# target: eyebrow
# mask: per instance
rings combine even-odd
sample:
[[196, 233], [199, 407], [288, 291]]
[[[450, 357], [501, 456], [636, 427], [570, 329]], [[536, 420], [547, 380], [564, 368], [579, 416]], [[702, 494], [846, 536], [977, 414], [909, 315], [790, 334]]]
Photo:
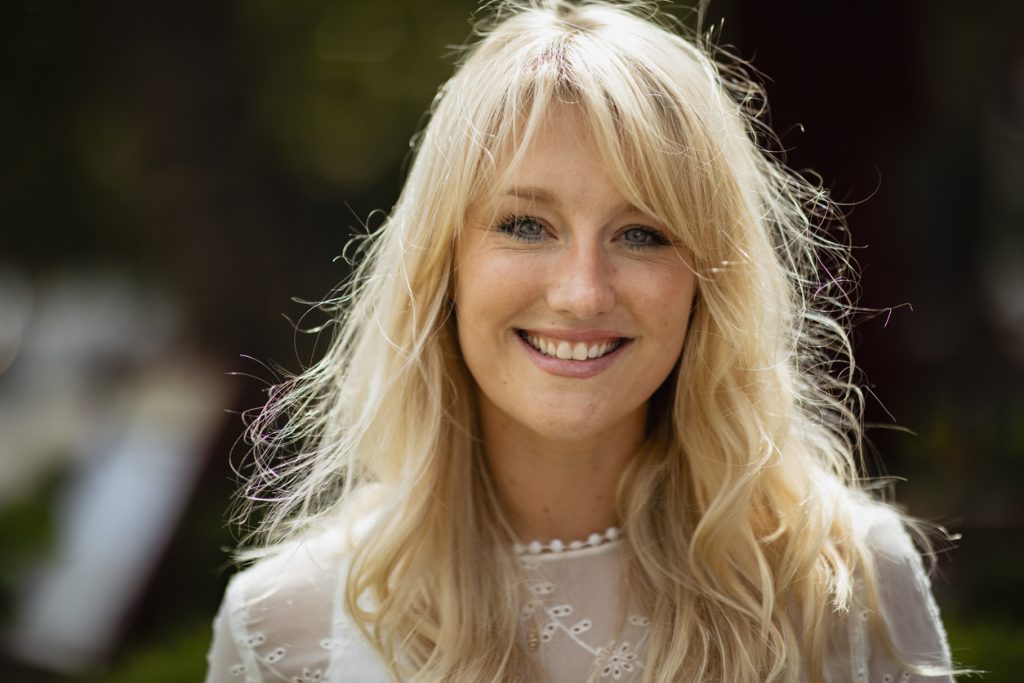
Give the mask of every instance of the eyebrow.
[[508, 196], [533, 201], [538, 201], [546, 203], [558, 205], [560, 203], [554, 195], [541, 187], [529, 186], [520, 187], [516, 186], [507, 190], [504, 196]]
[[[543, 188], [535, 186], [514, 186], [505, 192], [504, 196], [509, 197], [513, 197], [530, 201], [550, 204], [556, 206], [560, 206], [561, 204], [556, 195]], [[648, 215], [644, 211], [637, 207], [629, 201], [625, 201], [617, 208], [615, 213], [620, 214], [636, 213], [642, 215]]]

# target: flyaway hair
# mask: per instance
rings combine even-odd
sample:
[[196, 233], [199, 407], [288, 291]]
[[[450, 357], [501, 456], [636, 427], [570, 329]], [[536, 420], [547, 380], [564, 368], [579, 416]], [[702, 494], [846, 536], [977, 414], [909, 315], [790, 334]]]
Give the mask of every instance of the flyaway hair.
[[[348, 524], [352, 530], [346, 608], [392, 668], [395, 680], [527, 681], [541, 678], [515, 636], [522, 597], [508, 588], [521, 580], [508, 523], [499, 507], [478, 437], [475, 386], [460, 356], [450, 298], [455, 250], [470, 207], [483, 202], [520, 159], [497, 165], [505, 150], [522, 152], [554, 103], [577, 106], [591, 128], [610, 175], [633, 204], [665, 224], [692, 254], [698, 292], [684, 351], [675, 371], [651, 402], [648, 440], [621, 480], [617, 502], [626, 544], [626, 586], [651, 621], [643, 681], [796, 681], [802, 669], [819, 682], [844, 615], [861, 600], [874, 609], [878, 593], [870, 550], [863, 542], [856, 511], [874, 504], [859, 480], [863, 406], [847, 329], [854, 279], [848, 248], [827, 231], [843, 229], [843, 219], [825, 192], [781, 164], [764, 121], [764, 96], [740, 64], [717, 53], [705, 36], [688, 34], [649, 3], [495, 2], [452, 78], [439, 90], [398, 202], [370, 241], [350, 282], [324, 306], [336, 316], [336, 332], [328, 353], [312, 367], [274, 388], [266, 408], [248, 424], [255, 465], [244, 499], [263, 501], [263, 516], [249, 556], [269, 551], [324, 524]], [[882, 643], [891, 643], [879, 619], [873, 625]]]

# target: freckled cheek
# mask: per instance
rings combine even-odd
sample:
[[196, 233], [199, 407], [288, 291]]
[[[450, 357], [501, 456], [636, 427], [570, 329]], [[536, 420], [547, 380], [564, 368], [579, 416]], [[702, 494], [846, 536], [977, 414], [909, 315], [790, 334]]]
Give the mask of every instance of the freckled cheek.
[[528, 309], [534, 298], [538, 277], [518, 259], [489, 255], [481, 255], [475, 259], [467, 259], [460, 271], [459, 287], [456, 296], [456, 304], [461, 334], [477, 334], [476, 341], [490, 346], [496, 343], [503, 344], [508, 329], [516, 323], [525, 324], [521, 319], [521, 314]]
[[486, 296], [489, 301], [489, 306], [495, 316], [515, 315], [520, 313], [541, 295], [544, 278], [543, 271], [527, 259], [494, 259], [487, 271], [481, 274], [479, 296]]
[[663, 336], [666, 347], [681, 345], [687, 331], [687, 326], [693, 301], [692, 288], [689, 282], [673, 278], [638, 278], [633, 280], [628, 292], [619, 298], [631, 301], [634, 315], [642, 319], [646, 328]]

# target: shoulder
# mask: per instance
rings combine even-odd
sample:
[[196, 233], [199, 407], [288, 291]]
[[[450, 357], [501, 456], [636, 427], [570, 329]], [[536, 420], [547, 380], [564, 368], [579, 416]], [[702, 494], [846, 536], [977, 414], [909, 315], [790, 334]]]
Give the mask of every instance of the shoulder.
[[226, 602], [252, 622], [261, 615], [286, 623], [293, 614], [308, 623], [312, 621], [329, 621], [335, 612], [341, 612], [342, 598], [356, 539], [365, 533], [375, 519], [371, 517], [338, 516], [326, 519], [294, 539], [281, 544], [231, 578], [226, 595]]
[[331, 594], [341, 580], [348, 563], [348, 554], [343, 540], [337, 532], [330, 530], [322, 530], [282, 545], [239, 572], [231, 580], [227, 594], [241, 607], [266, 609], [287, 607], [297, 597], [312, 594], [323, 596]]
[[343, 592], [350, 559], [347, 540], [341, 530], [328, 528], [283, 545], [234, 576], [229, 583], [218, 620], [216, 637], [226, 637], [232, 640], [247, 676], [254, 681], [330, 680], [331, 670], [355, 671], [357, 667], [366, 675], [350, 680], [369, 681], [386, 680], [373, 650], [344, 610]]
[[[927, 536], [919, 531], [916, 524], [890, 506], [880, 503], [860, 503], [855, 508], [857, 533], [863, 546], [868, 552], [880, 599], [889, 605], [916, 597], [922, 602], [921, 607], [934, 608], [934, 602], [931, 598], [931, 585], [921, 552], [911, 536], [917, 537], [926, 551], [930, 551]], [[929, 616], [937, 617], [937, 609]]]
[[881, 588], [891, 583], [919, 582], [928, 583], [921, 555], [911, 536], [911, 532], [916, 532], [916, 528], [908, 526], [908, 522], [902, 514], [892, 507], [882, 503], [864, 501], [853, 504], [852, 511], [854, 532], [863, 549], [867, 552], [872, 571]]
[[893, 560], [907, 560], [919, 556], [911, 539], [904, 516], [891, 506], [873, 501], [858, 501], [851, 506], [855, 527], [862, 540], [872, 552], [881, 557]]

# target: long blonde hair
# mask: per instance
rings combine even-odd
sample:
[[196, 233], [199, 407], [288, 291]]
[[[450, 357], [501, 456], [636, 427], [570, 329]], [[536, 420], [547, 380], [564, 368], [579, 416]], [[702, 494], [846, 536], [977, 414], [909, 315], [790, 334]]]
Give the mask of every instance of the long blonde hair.
[[825, 192], [784, 167], [771, 152], [761, 92], [738, 66], [723, 67], [701, 36], [686, 38], [650, 5], [553, 1], [497, 4], [455, 74], [439, 91], [400, 197], [385, 224], [369, 239], [351, 282], [325, 305], [338, 317], [335, 338], [327, 354], [308, 370], [274, 388], [269, 403], [248, 427], [257, 463], [246, 496], [266, 503], [257, 541], [265, 550], [338, 516], [367, 519], [373, 530], [353, 538], [345, 606], [400, 679], [485, 681], [534, 680], [539, 675], [515, 639], [519, 603], [512, 586], [520, 572], [479, 445], [473, 381], [461, 359], [451, 317], [452, 256], [469, 206], [484, 197], [495, 178], [498, 149], [524, 149], [552, 102], [570, 102], [588, 119], [609, 171], [632, 202], [670, 227], [690, 251], [698, 282], [697, 301], [679, 367], [652, 399], [649, 441], [622, 477], [617, 503], [625, 536], [627, 585], [651, 620], [644, 681], [794, 681], [802, 666], [820, 678], [834, 626], [829, 614], [850, 609], [856, 575], [876, 594], [869, 552], [854, 529], [854, 507], [868, 500], [858, 481], [862, 406], [846, 327], [852, 279], [848, 250], [825, 232], [843, 223]]

